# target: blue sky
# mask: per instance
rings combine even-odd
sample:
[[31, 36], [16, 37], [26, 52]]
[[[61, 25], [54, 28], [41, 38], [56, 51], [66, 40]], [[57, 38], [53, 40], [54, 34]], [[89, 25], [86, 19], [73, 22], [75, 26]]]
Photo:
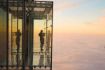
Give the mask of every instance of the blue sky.
[[105, 34], [104, 31], [105, 33], [105, 25], [104, 21], [105, 17], [105, 0], [51, 0], [49, 1], [54, 1], [54, 29], [55, 33], [61, 33], [63, 34], [68, 33], [66, 34], [71, 33], [81, 33], [79, 34], [83, 33], [82, 34], [84, 33], [89, 34], [93, 33], [91, 34]]

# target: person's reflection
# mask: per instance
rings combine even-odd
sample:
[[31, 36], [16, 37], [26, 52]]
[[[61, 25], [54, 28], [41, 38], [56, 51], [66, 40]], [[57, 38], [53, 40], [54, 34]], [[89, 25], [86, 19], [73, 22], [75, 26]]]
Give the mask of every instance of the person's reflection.
[[39, 63], [40, 68], [41, 67], [44, 66], [44, 54], [42, 54], [44, 53], [40, 54]]
[[20, 44], [20, 38], [21, 34], [20, 30], [17, 30], [16, 35], [16, 39], [17, 51], [16, 60], [17, 58], [17, 65], [20, 64], [20, 58], [19, 54]]
[[46, 50], [49, 54], [49, 50], [51, 46], [50, 44], [51, 40], [51, 35], [50, 30], [48, 30], [47, 39], [47, 43]]
[[20, 47], [20, 38], [21, 34], [20, 30], [17, 30], [16, 35], [16, 43], [17, 47]]
[[41, 51], [43, 51], [44, 39], [45, 34], [42, 29], [39, 34], [40, 40], [40, 47]]

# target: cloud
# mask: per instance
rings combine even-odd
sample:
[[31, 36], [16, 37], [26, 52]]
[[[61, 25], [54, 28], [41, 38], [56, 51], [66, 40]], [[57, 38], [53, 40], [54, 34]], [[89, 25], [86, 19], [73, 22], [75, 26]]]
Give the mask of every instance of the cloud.
[[64, 35], [68, 34], [68, 35], [72, 33], [76, 34], [74, 33], [83, 34], [105, 34], [105, 16], [102, 16], [94, 20], [92, 20], [88, 22], [89, 21], [84, 21], [84, 22], [76, 20], [75, 22], [75, 20], [71, 20], [70, 17], [68, 20], [57, 22], [59, 23], [61, 24], [55, 24], [54, 31], [56, 34], [60, 34], [60, 33]]
[[67, 9], [73, 8], [77, 6], [77, 4], [76, 4], [65, 2], [66, 3], [62, 3], [55, 6], [55, 11], [63, 11]]
[[100, 13], [105, 14], [105, 8], [100, 11], [102, 12]]
[[105, 28], [105, 16], [102, 16], [97, 19], [95, 19], [97, 20], [92, 22], [92, 23], [99, 26], [104, 26]]
[[104, 24], [105, 24], [105, 16], [103, 16], [100, 18], [100, 22]]
[[100, 17], [97, 19], [93, 21], [89, 22], [90, 23], [83, 26], [85, 27], [84, 30], [85, 32], [93, 34], [105, 34], [105, 16], [101, 16], [103, 17]]
[[65, 0], [59, 1], [61, 0], [56, 0], [54, 3], [54, 8], [55, 12], [61, 12], [66, 11], [70, 9], [79, 7], [84, 4], [89, 2], [87, 1], [89, 0]]

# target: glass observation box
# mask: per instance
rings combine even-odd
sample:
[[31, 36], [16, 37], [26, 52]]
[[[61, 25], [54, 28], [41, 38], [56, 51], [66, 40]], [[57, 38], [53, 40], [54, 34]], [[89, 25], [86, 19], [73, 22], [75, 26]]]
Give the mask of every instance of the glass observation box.
[[27, 0], [0, 0], [0, 70], [52, 70], [52, 55], [53, 37], [53, 1], [45, 1]]

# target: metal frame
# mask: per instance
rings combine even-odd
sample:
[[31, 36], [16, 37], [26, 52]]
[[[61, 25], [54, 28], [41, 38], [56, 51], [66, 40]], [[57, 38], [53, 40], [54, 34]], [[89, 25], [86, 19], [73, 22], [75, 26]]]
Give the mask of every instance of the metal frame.
[[[22, 34], [23, 34], [23, 36], [25, 36], [24, 32], [25, 32], [25, 29], [24, 29], [25, 27], [24, 27], [26, 22], [26, 7], [37, 7], [37, 8], [45, 8], [45, 10], [48, 8], [51, 8], [47, 10], [51, 10], [52, 9], [52, 29], [51, 29], [52, 37], [51, 37], [51, 67], [50, 70], [52, 70], [52, 58], [53, 58], [53, 53], [52, 53], [53, 52], [53, 1], [34, 1], [34, 2], [31, 2], [31, 4], [30, 3], [29, 4], [26, 4], [26, 1], [25, 0], [20, 0], [21, 2], [19, 3], [19, 5], [16, 5], [14, 2], [12, 2], [12, 0], [10, 1], [10, 0], [7, 0], [7, 2], [0, 2], [0, 6], [2, 6], [2, 5], [6, 5], [6, 11], [7, 11], [7, 65], [6, 65], [6, 70], [8, 70], [9, 67], [16, 67], [13, 65], [13, 66], [9, 66], [9, 61], [8, 58], [9, 58], [9, 54], [8, 53], [10, 52], [8, 50], [9, 50], [8, 39], [10, 38], [8, 36], [9, 35], [8, 29], [9, 30], [9, 27], [8, 26], [9, 26], [8, 18], [9, 19], [9, 13], [8, 12], [10, 11], [9, 6], [13, 6], [14, 7], [16, 6], [17, 7], [18, 6], [18, 7], [21, 6], [23, 10], [22, 11], [23, 13], [22, 13], [22, 16], [25, 16], [23, 17], [24, 20], [23, 20], [23, 24], [22, 24]], [[22, 70], [25, 70], [25, 67], [24, 67], [24, 62], [22, 66]], [[35, 68], [39, 66], [30, 66]], [[24, 42], [25, 39], [23, 37], [22, 40]], [[22, 46], [25, 46], [25, 44], [22, 44]], [[17, 19], [17, 24], [18, 24], [18, 19]], [[17, 12], [20, 12], [17, 10]], [[20, 16], [17, 16], [17, 18]], [[17, 28], [18, 28], [18, 25], [17, 25]], [[23, 54], [22, 54], [22, 57], [23, 57]], [[22, 61], [24, 61], [24, 59]], [[17, 66], [18, 68], [19, 66]], [[44, 11], [45, 14], [45, 11]], [[37, 18], [38, 19], [39, 17]], [[39, 18], [42, 19], [42, 18]], [[46, 25], [47, 28], [47, 25]], [[47, 21], [46, 22], [47, 23]], [[12, 25], [11, 26], [12, 27]], [[12, 31], [12, 29], [11, 30]], [[43, 12], [42, 12], [43, 13]], [[40, 14], [40, 13], [39, 13]], [[41, 17], [41, 16], [40, 16]], [[18, 51], [18, 50], [17, 50]], [[1, 66], [0, 66], [1, 67]]]
[[9, 30], [8, 24], [9, 26], [8, 21], [9, 17], [8, 16], [9, 15], [8, 12], [8, 0], [7, 0], [6, 5], [7, 3], [7, 10], [6, 8], [7, 13], [7, 64], [6, 69], [8, 70], [9, 65], [8, 67], [9, 63], [8, 61], [10, 60], [8, 60], [9, 56], [8, 53], [9, 53], [8, 49], [9, 51], [8, 39], [9, 39], [8, 34], [9, 36], [8, 28]]

